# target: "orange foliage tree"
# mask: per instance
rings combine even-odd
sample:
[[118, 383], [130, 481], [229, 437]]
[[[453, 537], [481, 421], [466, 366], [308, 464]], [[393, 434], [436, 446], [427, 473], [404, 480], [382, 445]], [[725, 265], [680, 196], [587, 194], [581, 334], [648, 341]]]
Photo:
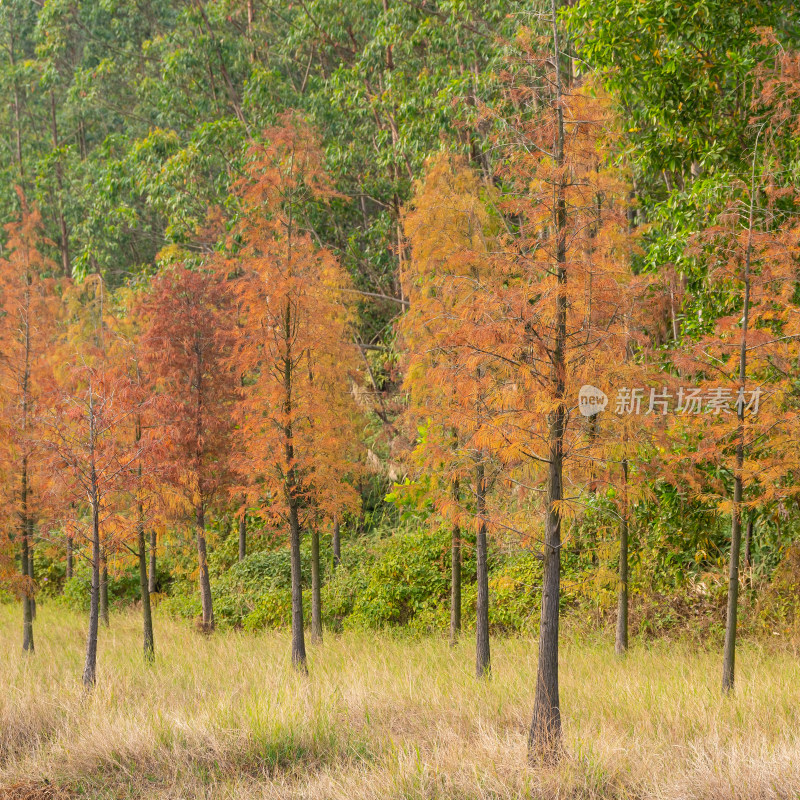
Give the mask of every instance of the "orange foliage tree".
[[234, 407], [240, 395], [238, 378], [229, 366], [234, 340], [234, 320], [230, 289], [223, 275], [206, 265], [190, 266], [178, 263], [166, 266], [154, 280], [149, 294], [141, 301], [139, 312], [144, 318], [141, 336], [141, 363], [153, 394], [151, 414], [158, 444], [154, 452], [160, 478], [168, 486], [181, 514], [190, 513], [195, 529], [202, 614], [202, 629], [208, 633], [215, 628], [207, 550], [206, 526], [207, 514], [224, 498], [231, 481], [230, 462]]
[[240, 473], [250, 477], [244, 489], [250, 503], [264, 519], [288, 523], [290, 534], [292, 588], [292, 661], [305, 670], [306, 656], [303, 623], [300, 546], [303, 529], [312, 528], [312, 636], [321, 637], [318, 521], [357, 507], [357, 495], [347, 479], [349, 454], [356, 445], [355, 409], [347, 376], [356, 370], [356, 352], [352, 340], [350, 313], [342, 302], [342, 290], [348, 286], [348, 277], [329, 250], [316, 247], [303, 223], [302, 210], [311, 202], [323, 202], [334, 195], [321, 166], [322, 155], [315, 135], [298, 119], [288, 115], [281, 126], [265, 132], [265, 144], [252, 147], [247, 179], [238, 185], [242, 213], [231, 237], [224, 261], [227, 269], [239, 276], [235, 283], [241, 321], [233, 364], [243, 377], [244, 395], [240, 417], [243, 452], [238, 464]]
[[[636, 281], [631, 267], [633, 247], [626, 211], [629, 188], [615, 163], [616, 124], [607, 99], [593, 86], [570, 85], [562, 73], [558, 31], [554, 25], [553, 46], [541, 52], [539, 43], [523, 30], [507, 71], [507, 104], [483, 111], [498, 122], [495, 152], [500, 154], [491, 185], [479, 193], [462, 178], [432, 178], [441, 199], [423, 201], [411, 231], [412, 245], [426, 264], [413, 311], [418, 363], [437, 386], [427, 392], [433, 406], [441, 403], [440, 421], [463, 420], [462, 431], [470, 431], [469, 450], [483, 464], [487, 452], [503, 467], [498, 479], [512, 489], [510, 502], [493, 523], [495, 530], [513, 533], [543, 559], [543, 574], [538, 676], [529, 747], [531, 761], [552, 760], [561, 752], [561, 722], [558, 680], [558, 644], [562, 521], [580, 514], [602, 443], [598, 436], [588, 436], [586, 424], [576, 410], [582, 385], [607, 386], [629, 351], [631, 298], [645, 291], [647, 281]], [[477, 488], [474, 509], [480, 527], [487, 516], [482, 491]], [[543, 538], [529, 524], [532, 513], [544, 517]], [[432, 347], [440, 361], [430, 372]], [[442, 441], [447, 440], [447, 429], [440, 425]], [[487, 477], [479, 471], [478, 488]]]
[[108, 552], [117, 550], [129, 535], [126, 510], [122, 501], [139, 457], [139, 447], [126, 441], [124, 433], [133, 412], [124, 387], [124, 375], [111, 368], [108, 352], [109, 338], [114, 335], [104, 283], [98, 275], [91, 277], [68, 294], [66, 306], [68, 317], [61, 340], [54, 351], [58, 360], [46, 407], [41, 412], [41, 442], [48, 455], [52, 494], [61, 510], [61, 520], [71, 538], [88, 541], [90, 547], [91, 583], [89, 620], [83, 682], [88, 690], [95, 686], [98, 646], [98, 627], [101, 611], [102, 580], [107, 581], [105, 562]]
[[[8, 237], [5, 257], [0, 259], [0, 429], [0, 470], [4, 477], [0, 489], [4, 494], [1, 505], [5, 523], [4, 531], [15, 530], [21, 553], [21, 574], [12, 581], [14, 589], [21, 595], [23, 604], [23, 650], [33, 652], [33, 605], [32, 538], [37, 519], [43, 511], [42, 502], [46, 478], [38, 443], [39, 427], [37, 422], [51, 365], [50, 350], [54, 329], [57, 302], [51, 281], [46, 278], [56, 267], [42, 253], [41, 217], [37, 210], [29, 208], [20, 191], [21, 219], [6, 226]], [[13, 549], [9, 535], [6, 550], [8, 556]], [[6, 562], [7, 572], [12, 563], [10, 559]]]
[[768, 161], [765, 170], [754, 152], [750, 180], [729, 179], [729, 203], [719, 217], [692, 238], [691, 252], [709, 264], [708, 281], [725, 299], [727, 313], [717, 319], [711, 331], [674, 356], [685, 383], [691, 380], [691, 388], [677, 386], [683, 411], [672, 418], [666, 459], [676, 484], [731, 518], [731, 542], [722, 683], [723, 693], [734, 688], [740, 552], [744, 516], [797, 493], [797, 391], [793, 376], [797, 363], [797, 341], [800, 336], [800, 314], [793, 300], [797, 277], [796, 245], [799, 229], [791, 210], [798, 202], [795, 191], [771, 184]]
[[424, 436], [415, 446], [411, 462], [426, 479], [426, 491], [442, 516], [452, 524], [451, 573], [451, 639], [457, 635], [460, 616], [460, 587], [461, 529], [475, 527], [477, 572], [476, 675], [481, 678], [490, 668], [487, 532], [489, 521], [486, 493], [499, 466], [486, 445], [494, 419], [489, 410], [496, 407], [491, 395], [496, 364], [487, 362], [485, 354], [496, 331], [489, 331], [495, 287], [490, 255], [497, 243], [498, 225], [488, 212], [479, 178], [464, 161], [444, 154], [431, 160], [404, 220], [404, 231], [411, 249], [405, 275], [410, 306], [399, 326], [408, 349], [405, 387], [409, 393], [408, 423], [423, 428]]

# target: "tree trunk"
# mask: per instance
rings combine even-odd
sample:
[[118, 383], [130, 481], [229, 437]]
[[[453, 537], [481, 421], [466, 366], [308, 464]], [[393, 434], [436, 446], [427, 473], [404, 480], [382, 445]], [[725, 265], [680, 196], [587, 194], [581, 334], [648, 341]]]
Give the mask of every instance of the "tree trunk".
[[[734, 486], [734, 507], [732, 515], [731, 548], [729, 570], [729, 579], [723, 669], [722, 689], [725, 694], [729, 693], [733, 690], [735, 674], [735, 646], [737, 626], [739, 579], [739, 560], [741, 537], [741, 527], [740, 506], [742, 498], [742, 480], [740, 474], [735, 477]], [[737, 449], [741, 448], [741, 442]]]
[[109, 612], [108, 589], [108, 575], [107, 556], [105, 548], [101, 549], [101, 569], [100, 592], [100, 618], [105, 627], [109, 627]]
[[66, 579], [71, 579], [73, 576], [73, 565], [74, 561], [73, 548], [73, 542], [72, 538], [68, 536], [66, 546], [67, 550], [66, 563]]
[[459, 637], [461, 629], [461, 540], [460, 529], [458, 525], [454, 525], [452, 532], [451, 561], [451, 604], [450, 627], [450, 646], [455, 646]]
[[[451, 604], [450, 627], [450, 643], [452, 647], [456, 645], [461, 629], [461, 533], [458, 525], [454, 525], [452, 530], [451, 545]], [[457, 502], [459, 489], [457, 479], [453, 483], [453, 495]]]
[[752, 566], [752, 542], [754, 526], [754, 520], [752, 515], [749, 516], [746, 531], [744, 557], [744, 568], [749, 571]]
[[321, 602], [320, 550], [319, 536], [319, 532], [315, 525], [311, 530], [312, 544], [312, 612], [311, 635], [312, 643], [318, 643], [322, 641], [323, 636]]
[[615, 651], [617, 655], [624, 655], [628, 648], [628, 612], [629, 608], [628, 569], [629, 532], [627, 490], [628, 468], [627, 460], [623, 460], [623, 511], [620, 529], [619, 579]]
[[29, 516], [27, 520], [28, 532], [28, 546], [27, 573], [30, 583], [30, 604], [32, 621], [36, 621], [37, 609], [35, 590], [36, 585], [35, 581], [34, 558], [33, 525], [33, 520]]
[[157, 589], [157, 578], [156, 571], [157, 563], [156, 558], [157, 538], [157, 534], [155, 530], [151, 530], [150, 535], [149, 565], [148, 586], [148, 590], [150, 594], [156, 593]]
[[139, 512], [140, 518], [138, 529], [138, 551], [140, 586], [143, 618], [143, 650], [145, 661], [151, 663], [155, 660], [154, 645], [154, 639], [147, 567], [146, 539], [144, 529], [143, 513], [140, 506]]
[[204, 633], [211, 633], [214, 629], [214, 621], [210, 578], [207, 557], [207, 548], [205, 534], [205, 527], [204, 510], [201, 505], [197, 510], [196, 524], [200, 590], [202, 606], [202, 623], [201, 628]]
[[296, 501], [290, 496], [289, 508], [290, 522], [290, 529], [292, 596], [292, 662], [297, 669], [307, 672], [304, 633], [302, 594], [302, 581], [300, 547], [300, 526]]
[[239, 524], [238, 555], [238, 559], [240, 562], [244, 560], [246, 556], [246, 535], [247, 531], [246, 522], [246, 512], [243, 512], [239, 520]]
[[484, 463], [479, 463], [476, 467], [476, 496], [479, 525], [476, 540], [477, 583], [476, 632], [476, 676], [480, 678], [489, 675], [491, 666], [490, 658], [489, 619], [488, 609], [489, 605], [488, 572], [486, 526], [485, 518], [486, 510], [485, 497], [486, 487]]
[[85, 666], [83, 674], [83, 684], [88, 689], [92, 689], [96, 682], [96, 671], [98, 636], [100, 585], [100, 563], [101, 557], [99, 515], [99, 501], [96, 496], [92, 502], [92, 558], [91, 562], [92, 570], [89, 623], [86, 652]]
[[33, 589], [29, 571], [29, 529], [26, 512], [27, 500], [27, 468], [23, 467], [23, 492], [22, 499], [23, 513], [21, 523], [21, 543], [22, 547], [20, 571], [23, 577], [24, 592], [22, 597], [23, 611], [23, 652], [34, 653], [33, 620], [32, 605], [31, 601]]
[[[566, 416], [565, 404], [561, 401], [551, 415], [549, 430], [548, 465], [541, 620], [540, 627], [537, 681], [533, 714], [528, 743], [528, 756], [530, 764], [553, 763], [560, 757], [562, 732], [560, 708], [558, 662], [559, 640], [561, 522], [558, 504], [563, 498], [563, 451]], [[554, 188], [555, 204], [553, 211], [556, 242], [556, 265], [558, 288], [556, 296], [555, 339], [552, 360], [552, 379], [555, 399], [563, 401], [565, 390], [567, 327], [566, 208], [565, 189], [562, 177]], [[556, 131], [555, 160], [558, 167], [564, 164], [564, 126], [561, 100], [560, 49], [557, 22], [558, 0], [551, 0], [554, 50]]]
[[[63, 274], [69, 280], [72, 276], [72, 272], [69, 248], [69, 236], [63, 208], [63, 168], [60, 158], [56, 158], [54, 171], [57, 187], [57, 209], [60, 231], [60, 248]], [[51, 115], [51, 130], [54, 150], [58, 148], [59, 144], [54, 93], [51, 89], [50, 95]]]
[[333, 564], [334, 568], [338, 567], [341, 562], [340, 539], [340, 529], [338, 517], [334, 515], [332, 540], [333, 554]]
[[[292, 662], [296, 669], [307, 673], [307, 663], [304, 634], [301, 558], [300, 553], [301, 534], [297, 493], [298, 488], [295, 459], [292, 416], [293, 410], [293, 380], [291, 304], [287, 298], [284, 319], [284, 333], [286, 348], [283, 360], [284, 400], [284, 412], [287, 420], [284, 430], [285, 479], [284, 484], [285, 497], [289, 512], [291, 561], [292, 631]], [[291, 239], [292, 231], [290, 218], [288, 234], [291, 257]]]
[[729, 570], [729, 579], [723, 664], [722, 687], [723, 695], [733, 692], [735, 677], [735, 652], [737, 625], [739, 580], [739, 563], [741, 539], [741, 506], [743, 498], [743, 478], [744, 448], [745, 432], [743, 395], [746, 383], [747, 371], [747, 345], [749, 321], [750, 295], [750, 273], [754, 211], [756, 155], [754, 151], [751, 179], [748, 236], [743, 274], [744, 291], [742, 321], [742, 334], [739, 358], [739, 384], [742, 398], [738, 405], [737, 445], [736, 450], [736, 466], [734, 474], [734, 491], [731, 527], [731, 548]]

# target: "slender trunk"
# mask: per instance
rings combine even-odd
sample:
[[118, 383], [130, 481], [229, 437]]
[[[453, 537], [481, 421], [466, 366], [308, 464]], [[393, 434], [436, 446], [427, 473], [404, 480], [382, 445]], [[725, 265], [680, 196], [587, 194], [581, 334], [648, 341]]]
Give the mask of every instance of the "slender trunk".
[[[732, 515], [731, 549], [729, 571], [729, 581], [723, 666], [722, 690], [726, 694], [732, 692], [734, 687], [735, 671], [735, 646], [737, 626], [739, 579], [739, 560], [741, 537], [741, 522], [742, 480], [739, 472], [734, 479], [734, 507]], [[737, 466], [741, 469], [739, 452], [742, 448], [741, 439], [737, 449]]]
[[[528, 741], [528, 757], [531, 764], [556, 762], [561, 754], [562, 730], [560, 708], [558, 663], [559, 638], [561, 520], [558, 505], [563, 500], [563, 452], [566, 418], [566, 410], [564, 405], [567, 331], [566, 204], [563, 177], [559, 177], [555, 186], [554, 228], [556, 239], [556, 267], [558, 284], [555, 313], [555, 339], [552, 360], [552, 379], [555, 399], [561, 401], [550, 416], [548, 465], [541, 620], [540, 629], [537, 680], [533, 714]], [[561, 99], [560, 49], [557, 22], [557, 0], [551, 0], [554, 52], [556, 95], [554, 105], [556, 115], [555, 148], [556, 164], [560, 171], [564, 162], [564, 126]]]
[[295, 667], [303, 671], [307, 671], [304, 632], [302, 593], [302, 582], [300, 548], [300, 541], [301, 535], [297, 505], [295, 501], [291, 500], [289, 506], [290, 525], [292, 614], [292, 661]]
[[205, 520], [204, 509], [201, 504], [197, 509], [196, 518], [196, 534], [198, 554], [199, 574], [200, 589], [202, 606], [202, 624], [201, 628], [204, 633], [211, 633], [214, 629], [214, 621], [210, 578], [207, 557], [207, 547], [205, 535]]
[[333, 562], [334, 568], [338, 567], [341, 562], [340, 539], [340, 527], [338, 517], [334, 515], [332, 540], [333, 554]]
[[754, 520], [752, 516], [749, 516], [746, 531], [744, 555], [744, 566], [746, 570], [750, 570], [752, 566], [752, 542], [754, 526]]
[[109, 627], [108, 573], [107, 556], [105, 548], [101, 549], [101, 569], [100, 592], [100, 618], [105, 627]]
[[622, 464], [623, 470], [623, 510], [620, 529], [619, 580], [617, 618], [615, 649], [616, 655], [624, 655], [628, 648], [628, 611], [629, 607], [628, 570], [629, 531], [627, 494], [628, 472], [627, 460], [623, 460]]
[[21, 540], [21, 570], [24, 588], [22, 597], [23, 611], [23, 652], [34, 653], [33, 617], [31, 600], [33, 589], [29, 573], [29, 529], [27, 515], [28, 485], [27, 468], [27, 458], [23, 457], [21, 501], [22, 510], [20, 528]]
[[[451, 604], [450, 627], [450, 645], [455, 646], [461, 630], [461, 533], [458, 525], [454, 525], [452, 530], [451, 543]], [[459, 486], [458, 480], [454, 480], [452, 486], [454, 499], [458, 502]]]
[[34, 559], [33, 522], [34, 521], [29, 515], [27, 519], [28, 535], [28, 547], [27, 570], [27, 574], [30, 584], [30, 599], [31, 615], [32, 621], [36, 621], [37, 611], [37, 606], [35, 592], [36, 584], [35, 580]]
[[86, 656], [83, 677], [83, 684], [88, 689], [92, 689], [96, 682], [96, 671], [98, 636], [100, 587], [100, 563], [101, 557], [99, 515], [99, 500], [96, 490], [92, 499], [92, 571], [89, 624], [87, 639]]
[[154, 644], [154, 639], [147, 567], [146, 539], [144, 528], [143, 510], [140, 505], [139, 510], [138, 539], [138, 551], [140, 586], [143, 618], [143, 650], [145, 661], [152, 663], [155, 659]]
[[148, 587], [149, 594], [154, 594], [157, 590], [157, 581], [156, 568], [157, 564], [156, 560], [157, 538], [157, 534], [155, 530], [151, 530], [150, 535], [149, 564]]
[[238, 555], [238, 559], [240, 562], [244, 560], [246, 556], [246, 537], [247, 531], [246, 512], [243, 512], [239, 520], [239, 524]]
[[[60, 158], [56, 159], [54, 171], [57, 189], [57, 208], [60, 231], [60, 248], [63, 274], [68, 279], [72, 277], [72, 272], [69, 248], [69, 236], [63, 208], [63, 168]], [[51, 89], [50, 95], [51, 117], [51, 130], [54, 150], [58, 148], [59, 144], [56, 115], [55, 94]]]
[[320, 551], [319, 532], [315, 525], [311, 531], [312, 543], [312, 612], [311, 635], [312, 643], [318, 643], [322, 641], [323, 635], [321, 601]]
[[[286, 346], [283, 362], [284, 400], [284, 411], [286, 419], [284, 430], [284, 457], [286, 466], [284, 488], [290, 524], [292, 618], [292, 662], [296, 669], [307, 673], [307, 663], [304, 633], [301, 560], [300, 551], [301, 531], [299, 518], [298, 488], [296, 475], [292, 414], [294, 409], [293, 394], [292, 315], [291, 302], [287, 297], [284, 318], [284, 339]], [[288, 234], [289, 248], [289, 261], [291, 261], [291, 249], [292, 223], [290, 217]]]
[[24, 192], [25, 189], [25, 174], [22, 153], [22, 124], [21, 119], [22, 113], [19, 88], [17, 82], [16, 74], [15, 47], [15, 38], [12, 31], [10, 38], [9, 55], [10, 65], [14, 74], [13, 87], [13, 98], [15, 125], [15, 153], [18, 169], [19, 183]]
[[73, 576], [73, 565], [74, 561], [73, 548], [73, 542], [72, 538], [68, 536], [66, 546], [67, 550], [66, 561], [66, 579], [71, 579]]
[[738, 415], [737, 438], [734, 478], [734, 491], [731, 527], [731, 548], [729, 570], [729, 579], [723, 664], [722, 687], [723, 695], [733, 692], [735, 677], [735, 654], [738, 608], [739, 574], [739, 563], [741, 539], [741, 507], [743, 496], [743, 484], [744, 442], [745, 434], [743, 393], [745, 389], [747, 372], [747, 345], [750, 303], [750, 273], [752, 246], [752, 236], [754, 215], [756, 150], [753, 157], [750, 192], [749, 223], [743, 276], [744, 292], [742, 323], [742, 334], [739, 359], [739, 382], [741, 397], [738, 403]]
[[476, 632], [476, 676], [480, 678], [489, 675], [491, 666], [490, 657], [489, 624], [489, 598], [486, 523], [486, 491], [485, 468], [484, 463], [479, 463], [476, 467], [476, 502], [479, 525], [476, 540], [477, 583]]

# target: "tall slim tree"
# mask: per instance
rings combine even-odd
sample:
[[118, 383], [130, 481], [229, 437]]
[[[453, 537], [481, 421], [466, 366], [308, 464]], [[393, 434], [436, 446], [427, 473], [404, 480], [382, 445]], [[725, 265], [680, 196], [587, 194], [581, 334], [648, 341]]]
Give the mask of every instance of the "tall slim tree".
[[303, 530], [312, 527], [316, 581], [313, 594], [315, 635], [320, 636], [318, 527], [313, 522], [357, 507], [357, 495], [346, 479], [346, 454], [355, 445], [354, 408], [347, 372], [355, 371], [356, 354], [350, 330], [350, 314], [342, 299], [349, 280], [331, 252], [316, 247], [304, 225], [309, 203], [324, 202], [334, 196], [322, 168], [322, 155], [316, 137], [298, 117], [288, 115], [281, 126], [266, 131], [264, 145], [253, 145], [247, 178], [238, 185], [243, 211], [229, 246], [228, 269], [240, 274], [236, 289], [244, 324], [240, 326], [235, 359], [237, 372], [246, 376], [240, 424], [245, 448], [239, 472], [252, 476], [246, 488], [250, 502], [260, 515], [288, 523], [292, 582], [292, 663], [301, 670], [307, 669], [303, 619], [300, 547]]
[[121, 518], [120, 497], [125, 494], [140, 453], [136, 442], [132, 446], [123, 434], [134, 412], [121, 385], [122, 376], [111, 368], [107, 348], [107, 310], [103, 281], [96, 276], [93, 280], [75, 289], [68, 307], [70, 317], [57, 352], [59, 361], [46, 409], [42, 414], [42, 446], [47, 450], [54, 489], [66, 525], [72, 528], [71, 535], [87, 539], [90, 545], [91, 582], [90, 605], [83, 683], [88, 690], [96, 685], [103, 551], [113, 552], [125, 537], [127, 529]]
[[146, 320], [142, 329], [141, 352], [142, 363], [155, 395], [151, 411], [161, 444], [158, 454], [162, 477], [178, 501], [179, 508], [190, 515], [195, 532], [203, 631], [210, 632], [215, 628], [208, 560], [207, 529], [208, 514], [222, 498], [230, 483], [229, 465], [234, 406], [239, 396], [238, 383], [229, 366], [234, 340], [234, 322], [230, 291], [223, 275], [203, 264], [193, 268], [179, 263], [165, 266], [153, 282], [151, 292], [139, 307]]
[[411, 304], [400, 325], [409, 352], [405, 384], [410, 393], [409, 422], [425, 431], [414, 450], [413, 461], [421, 475], [430, 476], [428, 492], [452, 530], [451, 615], [451, 640], [455, 640], [460, 624], [460, 565], [462, 528], [468, 526], [475, 530], [478, 592], [476, 610], [476, 676], [490, 674], [489, 608], [487, 543], [488, 519], [487, 489], [495, 475], [496, 463], [486, 445], [493, 422], [490, 395], [494, 370], [481, 355], [486, 343], [476, 340], [494, 289], [489, 254], [498, 236], [482, 195], [480, 179], [464, 160], [442, 154], [430, 162], [424, 179], [420, 181], [405, 220], [405, 234], [410, 245], [406, 290]]
[[6, 478], [0, 490], [10, 492], [3, 504], [12, 509], [16, 517], [15, 527], [20, 548], [21, 579], [18, 584], [23, 606], [23, 650], [33, 652], [34, 588], [32, 561], [32, 536], [43, 489], [41, 455], [37, 442], [39, 430], [38, 422], [43, 388], [48, 380], [51, 362], [49, 357], [54, 331], [56, 301], [50, 282], [42, 277], [54, 267], [42, 253], [41, 217], [37, 211], [29, 208], [20, 190], [21, 220], [5, 226], [8, 238], [4, 257], [0, 259], [0, 412], [4, 425], [4, 435], [0, 441], [0, 459], [5, 465]]

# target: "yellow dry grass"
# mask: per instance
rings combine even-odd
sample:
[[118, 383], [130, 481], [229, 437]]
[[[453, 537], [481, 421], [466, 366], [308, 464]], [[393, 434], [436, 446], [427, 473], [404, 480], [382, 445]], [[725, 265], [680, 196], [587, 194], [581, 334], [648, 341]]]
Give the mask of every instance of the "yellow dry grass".
[[793, 654], [746, 644], [739, 650], [737, 692], [731, 699], [719, 696], [720, 655], [677, 643], [636, 644], [625, 661], [615, 659], [608, 640], [565, 638], [561, 661], [562, 695], [567, 757], [554, 769], [536, 770], [525, 767], [526, 731], [532, 707], [536, 669], [536, 643], [522, 639], [493, 640], [493, 678], [485, 683], [474, 680], [472, 643], [468, 636], [454, 651], [441, 639], [408, 640], [369, 634], [329, 635], [323, 645], [310, 651], [310, 676], [297, 675], [290, 666], [287, 634], [270, 632], [258, 635], [223, 632], [206, 639], [181, 624], [156, 615], [157, 664], [146, 668], [141, 660], [139, 619], [133, 612], [113, 615], [111, 629], [101, 631], [98, 687], [88, 696], [80, 686], [85, 626], [82, 616], [42, 604], [36, 626], [36, 656], [26, 659], [21, 652], [21, 615], [15, 606], [0, 608], [0, 798], [108, 797], [185, 798], [339, 798], [343, 800], [383, 800], [395, 798], [719, 798], [794, 798], [800, 796], [800, 665]]

